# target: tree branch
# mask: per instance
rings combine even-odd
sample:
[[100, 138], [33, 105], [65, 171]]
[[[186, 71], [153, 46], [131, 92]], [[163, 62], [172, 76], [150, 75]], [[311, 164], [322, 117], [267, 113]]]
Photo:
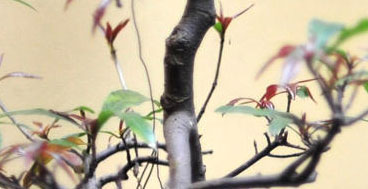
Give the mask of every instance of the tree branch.
[[169, 162], [161, 160], [157, 160], [157, 158], [155, 157], [149, 156], [147, 157], [139, 157], [133, 160], [129, 163], [127, 164], [115, 174], [104, 176], [99, 179], [98, 185], [100, 188], [104, 186], [106, 184], [110, 182], [113, 182], [117, 180], [127, 180], [128, 178], [128, 174], [127, 176], [128, 171], [132, 168], [137, 164], [144, 163], [144, 162], [167, 166]]
[[261, 187], [282, 186], [298, 186], [304, 183], [309, 183], [314, 181], [314, 178], [311, 178], [303, 182], [301, 181], [293, 181], [283, 180], [281, 176], [279, 175], [272, 175], [268, 176], [257, 176], [242, 178], [224, 178], [215, 180], [211, 180], [207, 182], [201, 182], [193, 184], [190, 188], [193, 189], [214, 189], [235, 188], [256, 187]]
[[201, 148], [197, 128], [193, 99], [193, 67], [196, 52], [207, 30], [214, 24], [215, 18], [215, 12], [213, 0], [188, 0], [186, 8], [180, 22], [175, 28], [166, 41], [166, 53], [164, 62], [165, 74], [165, 88], [164, 93], [161, 98], [161, 103], [164, 110], [164, 134], [166, 142], [170, 167], [170, 171], [169, 188], [187, 188], [192, 182], [204, 180], [204, 170], [202, 160]]
[[349, 120], [345, 121], [344, 125], [346, 126], [351, 125], [358, 121], [363, 119], [364, 117], [368, 116], [368, 109], [364, 111], [362, 113], [356, 117]]
[[219, 76], [221, 63], [223, 51], [225, 35], [221, 35], [221, 39], [220, 44], [219, 54], [216, 71], [215, 76], [213, 81], [212, 86], [204, 103], [197, 117], [197, 123], [199, 122], [201, 118], [205, 111], [210, 99], [211, 98], [214, 91], [217, 85], [218, 79]]
[[0, 173], [0, 186], [5, 189], [24, 189], [24, 187], [22, 187], [19, 183], [19, 182], [16, 178], [12, 177], [8, 177], [6, 176], [2, 173]]
[[[336, 134], [340, 132], [340, 128], [343, 122], [340, 118], [333, 118], [333, 124], [331, 129], [323, 140], [319, 141], [315, 144], [303, 155], [286, 168], [280, 173], [275, 175], [264, 176], [260, 176], [237, 178], [225, 178], [217, 179], [209, 181], [205, 181], [194, 183], [190, 188], [200, 189], [211, 188], [233, 188], [256, 187], [286, 186], [298, 186], [305, 183], [312, 182], [315, 180], [316, 174], [313, 174], [316, 167], [320, 159], [321, 155], [334, 138]], [[297, 173], [296, 170], [301, 165], [310, 158], [311, 159], [305, 167], [300, 173]]]
[[276, 140], [271, 143], [265, 148], [254, 156], [249, 160], [237, 168], [226, 175], [225, 178], [234, 177], [238, 175], [242, 172], [249, 168], [251, 166], [264, 157], [268, 156], [270, 152], [276, 148], [281, 144], [279, 140]]
[[[151, 148], [146, 144], [141, 142], [137, 142], [136, 144], [132, 141], [126, 141], [126, 145], [125, 146], [123, 142], [121, 142], [97, 154], [96, 158], [97, 164], [103, 161], [107, 158], [113, 155], [118, 152], [123, 151], [127, 150], [125, 149], [136, 148], [134, 147], [141, 148]], [[161, 149], [166, 150], [166, 146], [165, 145], [161, 143], [157, 143], [157, 148]]]

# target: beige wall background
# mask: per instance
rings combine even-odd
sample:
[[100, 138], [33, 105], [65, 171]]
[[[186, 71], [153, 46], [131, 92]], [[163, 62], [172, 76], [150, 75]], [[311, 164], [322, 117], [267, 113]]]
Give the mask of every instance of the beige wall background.
[[[23, 71], [43, 76], [42, 80], [9, 79], [0, 83], [0, 97], [10, 110], [16, 110], [38, 107], [59, 110], [68, 110], [80, 105], [85, 105], [99, 111], [103, 101], [110, 91], [119, 89], [119, 83], [103, 36], [99, 32], [92, 36], [91, 29], [93, 12], [100, 1], [84, 0], [75, 0], [67, 12], [63, 11], [64, 0], [28, 0], [38, 11], [36, 12], [10, 0], [0, 0], [0, 52], [6, 53], [0, 71], [0, 75], [13, 71]], [[281, 63], [272, 67], [258, 81], [254, 80], [255, 74], [266, 60], [283, 44], [296, 44], [305, 42], [308, 21], [313, 18], [317, 18], [351, 24], [368, 15], [368, 0], [251, 0], [228, 0], [222, 1], [225, 15], [233, 15], [255, 2], [255, 6], [248, 12], [232, 22], [227, 34], [219, 85], [199, 126], [204, 150], [213, 149], [215, 154], [205, 156], [204, 161], [207, 167], [207, 178], [214, 178], [222, 176], [253, 156], [253, 141], [256, 140], [260, 149], [266, 144], [262, 134], [267, 130], [264, 121], [250, 116], [232, 115], [222, 117], [214, 112], [215, 108], [236, 97], [250, 97], [259, 98], [263, 93], [267, 85], [279, 82]], [[318, 169], [318, 178], [315, 183], [301, 186], [301, 188], [329, 188], [333, 189], [358, 188], [368, 188], [367, 176], [368, 172], [368, 129], [367, 124], [363, 122], [349, 128], [345, 128], [332, 144], [332, 149], [324, 155]], [[179, 20], [185, 6], [185, 0], [161, 0], [157, 1], [139, 0], [137, 4], [137, 17], [142, 34], [144, 57], [146, 58], [152, 79], [154, 97], [158, 100], [163, 90], [163, 63], [165, 39]], [[138, 59], [136, 39], [131, 22], [119, 36], [115, 42], [129, 88], [148, 95], [148, 89], [143, 69]], [[212, 28], [205, 37], [196, 59], [195, 70], [195, 102], [198, 109], [202, 104], [211, 85], [215, 70], [219, 40], [218, 35]], [[311, 87], [319, 103], [315, 104], [308, 100], [297, 100], [292, 108], [294, 113], [311, 112], [307, 115], [311, 120], [325, 117], [329, 114], [317, 88], [311, 83]], [[276, 173], [288, 164], [291, 160], [265, 158], [242, 175], [248, 175]], [[131, 17], [130, 1], [123, 1], [124, 7], [120, 9], [111, 6], [104, 20], [116, 25], [119, 21]], [[4, 145], [25, 142], [25, 138], [10, 125], [0, 125]], [[123, 164], [124, 154], [118, 154], [98, 169], [98, 175], [108, 174]], [[366, 54], [368, 37], [361, 37], [344, 45], [354, 53], [360, 55]], [[366, 93], [361, 89], [354, 109], [349, 113], [353, 115], [368, 106]], [[78, 131], [73, 126], [65, 124], [63, 128], [54, 131], [50, 134], [55, 137]], [[24, 164], [19, 162], [8, 165], [9, 173], [18, 173]], [[22, 122], [29, 123], [34, 120], [51, 121], [45, 118], [33, 117], [18, 117]], [[99, 149], [106, 147], [107, 136], [101, 135]], [[70, 179], [60, 172], [60, 181], [70, 186]], [[124, 183], [125, 188], [134, 188], [136, 180], [132, 177], [131, 181]], [[148, 188], [158, 188], [157, 180], [154, 176]], [[116, 129], [117, 120], [112, 120], [109, 126], [110, 131]], [[279, 98], [277, 106], [281, 108], [285, 107], [285, 99]], [[161, 177], [165, 181], [167, 177], [167, 168], [162, 168]], [[303, 79], [310, 78], [309, 73], [305, 72], [298, 78]], [[162, 142], [161, 125], [158, 134]], [[146, 105], [142, 110], [148, 111], [150, 105]]]

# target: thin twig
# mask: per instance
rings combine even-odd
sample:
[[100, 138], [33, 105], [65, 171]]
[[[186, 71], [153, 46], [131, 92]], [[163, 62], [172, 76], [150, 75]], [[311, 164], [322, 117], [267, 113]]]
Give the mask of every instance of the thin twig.
[[258, 149], [257, 144], [255, 139], [254, 141], [253, 145], [254, 143], [255, 154], [258, 154]]
[[292, 96], [289, 94], [288, 93], [287, 100], [287, 107], [286, 112], [288, 112], [289, 114], [291, 106]]
[[285, 158], [298, 157], [305, 154], [305, 152], [298, 152], [300, 153], [286, 154], [287, 155], [272, 154], [271, 153], [267, 155], [269, 156], [267, 157], [278, 158]]
[[284, 144], [282, 145], [288, 147], [301, 150], [306, 151], [307, 149], [297, 145], [292, 144], [288, 142], [287, 142]]
[[220, 44], [219, 53], [217, 65], [216, 72], [212, 85], [210, 92], [209, 92], [205, 101], [197, 117], [197, 123], [199, 122], [206, 109], [207, 106], [216, 87], [217, 85], [219, 75], [220, 71], [221, 62], [222, 58], [224, 43], [225, 39], [224, 35], [221, 35], [221, 39]]
[[136, 159], [132, 160], [130, 164], [129, 163], [124, 166], [118, 173], [112, 175], [108, 175], [100, 178], [99, 183], [99, 187], [103, 187], [107, 183], [116, 181], [118, 179], [123, 180], [127, 180], [128, 178], [127, 172], [132, 168], [134, 167], [136, 163], [145, 163], [143, 162], [158, 164], [156, 165], [161, 165], [168, 166], [168, 162], [163, 160], [158, 160], [154, 157], [148, 156], [147, 157], [143, 157], [135, 158]]
[[352, 94], [350, 96], [349, 100], [346, 102], [348, 102], [345, 107], [344, 109], [344, 113], [345, 112], [350, 109], [353, 104], [354, 100], [355, 100], [358, 93], [358, 85], [356, 85], [353, 90]]
[[[143, 188], [144, 189], [145, 189], [149, 181], [153, 171], [155, 165], [153, 162], [151, 165], [150, 172], [149, 170], [148, 175], [144, 183]], [[156, 157], [156, 153], [152, 156], [155, 157]], [[162, 185], [159, 187], [163, 188]]]
[[[237, 168], [226, 175], [225, 177], [234, 177], [238, 175], [247, 169], [255, 163], [264, 157], [265, 157], [273, 150], [277, 147], [281, 145], [283, 140], [278, 139], [280, 140], [274, 139], [276, 140], [271, 143], [270, 143], [261, 151], [254, 156], [249, 160]], [[268, 139], [269, 141], [268, 135], [265, 135], [268, 142], [269, 142]]]
[[[136, 145], [138, 149], [139, 148], [150, 148], [146, 143], [138, 142], [135, 146], [134, 142], [130, 141], [126, 141], [127, 144], [125, 146], [122, 142], [103, 151], [98, 154], [96, 158], [97, 163], [99, 163], [103, 161], [107, 158], [113, 155], [118, 152], [123, 151], [124, 151], [128, 148], [134, 148]], [[165, 145], [161, 143], [157, 143], [157, 148], [160, 149], [166, 150], [166, 146]]]
[[0, 107], [1, 109], [5, 114], [11, 121], [20, 131], [27, 139], [33, 142], [34, 140], [31, 134], [26, 130], [24, 128], [21, 123], [18, 123], [15, 118], [8, 114], [9, 112], [6, 107], [2, 102], [0, 99]]
[[264, 135], [269, 146], [270, 144], [271, 146], [271, 141], [267, 133], [264, 133]]
[[351, 125], [358, 121], [363, 119], [364, 117], [368, 116], [368, 109], [364, 111], [359, 115], [354, 118], [348, 120], [344, 122], [345, 127], [346, 126]]
[[[131, 156], [129, 148], [126, 148], [126, 152], [127, 160], [128, 163], [131, 163]], [[124, 145], [124, 146], [128, 146], [127, 145], [126, 141], [123, 136], [121, 138]], [[134, 148], [136, 148], [136, 144], [134, 144]]]
[[[132, 0], [131, 2], [131, 6], [132, 18], [135, 31], [137, 37], [138, 47], [138, 52], [139, 58], [141, 63], [144, 68], [145, 73], [149, 89], [149, 93], [151, 102], [151, 106], [153, 114], [153, 121], [152, 119], [153, 127], [153, 132], [155, 132], [156, 124], [156, 115], [154, 101], [153, 96], [152, 83], [150, 77], [150, 76], [147, 65], [143, 57], [142, 44], [142, 42], [139, 29], [137, 22], [136, 16], [135, 5], [135, 0]], [[161, 188], [163, 188], [163, 186], [160, 177], [159, 168], [157, 165], [157, 177]], [[158, 160], [158, 153], [155, 153]], [[152, 163], [152, 169], [154, 165]], [[147, 180], [149, 179], [148, 177]]]
[[213, 154], [213, 150], [209, 150], [205, 151], [202, 151], [202, 155], [208, 155]]

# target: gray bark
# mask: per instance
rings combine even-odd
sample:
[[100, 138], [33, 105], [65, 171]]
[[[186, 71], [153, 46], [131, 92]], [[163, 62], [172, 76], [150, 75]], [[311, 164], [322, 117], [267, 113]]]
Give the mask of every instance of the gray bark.
[[207, 30], [214, 24], [215, 18], [215, 12], [213, 0], [188, 0], [186, 8], [181, 20], [166, 41], [166, 53], [164, 62], [165, 76], [165, 91], [161, 98], [161, 102], [164, 109], [164, 134], [167, 147], [170, 169], [169, 188], [188, 188], [192, 182], [204, 180], [205, 176], [205, 172], [202, 160], [201, 148], [198, 135], [193, 99], [193, 68], [195, 56], [198, 48]]

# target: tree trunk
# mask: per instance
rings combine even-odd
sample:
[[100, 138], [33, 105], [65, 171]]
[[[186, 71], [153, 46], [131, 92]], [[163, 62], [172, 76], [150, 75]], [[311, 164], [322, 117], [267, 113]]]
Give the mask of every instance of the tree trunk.
[[165, 91], [161, 98], [161, 102], [164, 109], [164, 134], [167, 146], [168, 156], [170, 168], [169, 188], [187, 188], [193, 182], [200, 181], [205, 179], [205, 170], [202, 161], [201, 148], [198, 134], [193, 101], [193, 68], [195, 56], [198, 48], [207, 30], [214, 24], [215, 18], [215, 12], [213, 0], [188, 0], [186, 8], [181, 20], [166, 41], [166, 53], [164, 62], [165, 76]]

